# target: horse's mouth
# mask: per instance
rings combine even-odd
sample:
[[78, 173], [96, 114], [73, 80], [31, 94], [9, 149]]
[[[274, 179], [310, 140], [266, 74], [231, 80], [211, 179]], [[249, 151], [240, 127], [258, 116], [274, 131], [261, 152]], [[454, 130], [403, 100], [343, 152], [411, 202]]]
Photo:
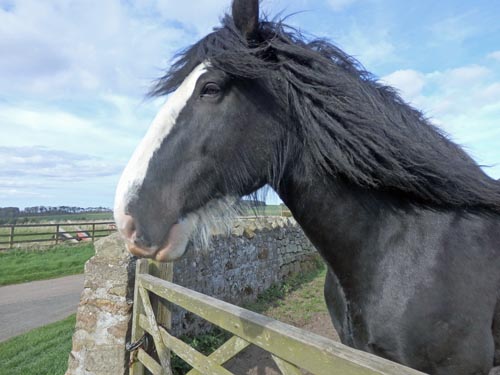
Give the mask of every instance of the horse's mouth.
[[[165, 240], [161, 243], [151, 247], [141, 246], [136, 240], [135, 227], [131, 216], [123, 215], [123, 217], [117, 217], [117, 222], [123, 221], [125, 224], [119, 228], [126, 241], [129, 252], [138, 257], [150, 258], [162, 262], [173, 261], [180, 258], [185, 252], [191, 237], [195, 246], [201, 248], [208, 248], [209, 238], [214, 233], [230, 233], [229, 229], [232, 228], [233, 218], [238, 216], [240, 213], [235, 205], [236, 198], [231, 196], [220, 199], [215, 199], [210, 201], [197, 210], [185, 214], [173, 224], [169, 230]], [[126, 224], [127, 221], [132, 224], [128, 228]]]
[[150, 258], [160, 262], [166, 262], [175, 260], [179, 258], [184, 254], [191, 230], [191, 226], [189, 222], [183, 218], [175, 223], [170, 229], [165, 244], [162, 246], [155, 246], [147, 249], [137, 246], [133, 243], [127, 242], [127, 248], [129, 252], [138, 257]]

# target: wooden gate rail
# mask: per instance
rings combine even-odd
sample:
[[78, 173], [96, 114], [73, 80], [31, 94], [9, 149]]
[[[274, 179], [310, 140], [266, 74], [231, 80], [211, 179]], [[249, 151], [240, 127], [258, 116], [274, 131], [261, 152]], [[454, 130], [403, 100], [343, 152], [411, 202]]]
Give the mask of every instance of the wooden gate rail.
[[[144, 266], [139, 266], [136, 276], [136, 290], [132, 339], [136, 340], [146, 331], [153, 337], [160, 363], [156, 361], [141, 348], [136, 354], [136, 362], [131, 371], [132, 375], [142, 374], [145, 365], [153, 374], [171, 374], [167, 347], [194, 368], [188, 375], [226, 375], [233, 374], [221, 366], [249, 345], [253, 344], [271, 353], [278, 367], [284, 375], [302, 375], [301, 368], [315, 375], [422, 375], [423, 373], [349, 347], [323, 337], [205, 295], [142, 272]], [[169, 334], [167, 329], [157, 324], [149, 298], [150, 293], [177, 305], [236, 335], [209, 356], [203, 355], [185, 343]]]

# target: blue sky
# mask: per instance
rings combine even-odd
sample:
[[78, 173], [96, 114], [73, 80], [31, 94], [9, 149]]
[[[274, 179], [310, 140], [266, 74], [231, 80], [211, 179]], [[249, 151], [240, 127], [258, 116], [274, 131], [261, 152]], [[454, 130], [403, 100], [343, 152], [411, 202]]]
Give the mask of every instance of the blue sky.
[[[148, 86], [168, 65], [174, 52], [196, 41], [218, 23], [220, 16], [229, 9], [230, 0], [78, 0], [0, 0], [0, 206], [64, 205], [112, 207], [114, 191], [120, 173], [163, 100], [144, 100]], [[262, 11], [269, 15], [297, 13], [287, 22], [312, 35], [328, 38], [361, 61], [365, 67], [382, 80], [398, 88], [405, 99], [421, 110], [469, 151], [480, 164], [491, 165], [485, 172], [496, 178], [500, 176], [500, 1], [478, 1], [314, 0], [262, 0]]]

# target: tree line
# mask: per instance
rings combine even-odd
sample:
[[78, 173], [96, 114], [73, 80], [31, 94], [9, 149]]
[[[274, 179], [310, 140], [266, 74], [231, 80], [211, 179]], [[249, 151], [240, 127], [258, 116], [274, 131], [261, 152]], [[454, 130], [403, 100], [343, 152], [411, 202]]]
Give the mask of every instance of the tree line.
[[58, 215], [71, 214], [94, 213], [112, 212], [108, 207], [89, 207], [85, 208], [73, 206], [34, 206], [32, 207], [27, 207], [23, 209], [16, 207], [0, 207], [0, 224], [11, 223], [13, 224], [20, 221], [19, 219], [23, 219], [27, 221], [31, 218], [39, 216], [45, 216]]

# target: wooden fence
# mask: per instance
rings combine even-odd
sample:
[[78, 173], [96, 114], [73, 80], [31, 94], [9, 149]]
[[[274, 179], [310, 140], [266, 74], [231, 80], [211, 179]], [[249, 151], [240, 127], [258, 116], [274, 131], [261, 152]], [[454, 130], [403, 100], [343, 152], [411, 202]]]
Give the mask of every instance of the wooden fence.
[[78, 243], [82, 241], [94, 241], [99, 238], [104, 237], [116, 231], [116, 227], [114, 221], [100, 221], [98, 222], [83, 222], [47, 224], [12, 224], [0, 225], [0, 250], [7, 249], [11, 249], [21, 244], [44, 243], [58, 244], [62, 242], [73, 243]]
[[[172, 283], [172, 265], [162, 265], [146, 260], [139, 260], [137, 264], [133, 315], [131, 355], [131, 375], [143, 375], [146, 369], [155, 375], [171, 375], [170, 362], [170, 350], [194, 368], [187, 375], [228, 375], [233, 374], [223, 367], [225, 363], [251, 344], [255, 345], [269, 352], [283, 375], [303, 375], [302, 369], [315, 375], [415, 375], [423, 373], [346, 346], [328, 339], [188, 289]], [[170, 315], [168, 307], [171, 302], [199, 316], [235, 335], [209, 356], [205, 356], [169, 333], [170, 323]], [[148, 350], [144, 344], [144, 337], [152, 337], [154, 348]]]

